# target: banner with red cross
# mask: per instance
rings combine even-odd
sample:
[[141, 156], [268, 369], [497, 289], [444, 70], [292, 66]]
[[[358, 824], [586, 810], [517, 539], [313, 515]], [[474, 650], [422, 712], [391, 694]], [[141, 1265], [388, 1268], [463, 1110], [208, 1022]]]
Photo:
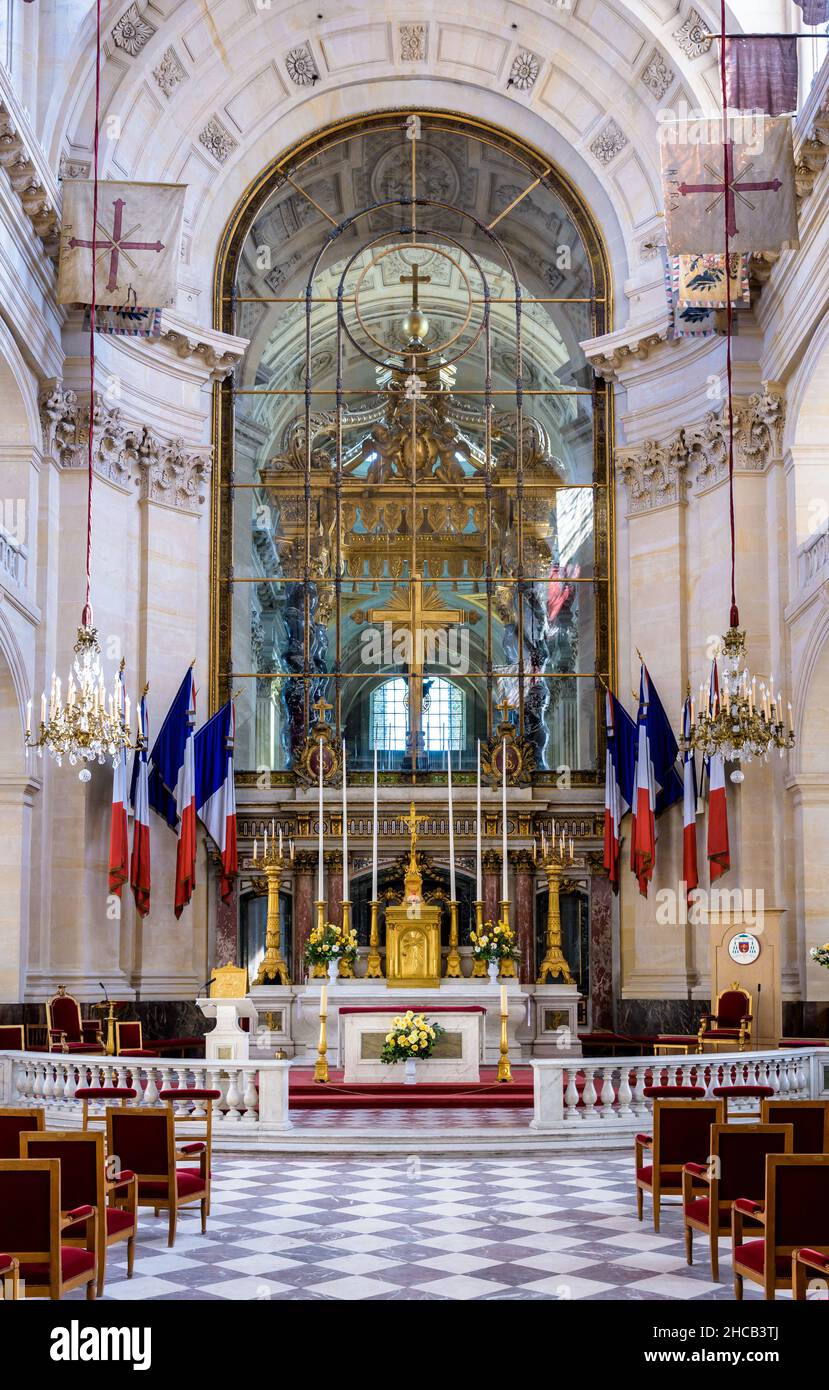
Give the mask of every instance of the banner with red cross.
[[730, 117], [724, 145], [721, 119], [663, 124], [661, 150], [668, 248], [671, 254], [723, 253], [727, 221], [731, 252], [758, 252], [798, 246], [798, 233], [791, 121], [789, 117], [743, 120]]
[[61, 232], [58, 295], [59, 303], [89, 305], [92, 301], [92, 259], [94, 253], [96, 269], [95, 301], [98, 306], [140, 306], [163, 307], [173, 303], [175, 299], [186, 185], [99, 181], [97, 219], [93, 230], [93, 180], [67, 180], [63, 186], [63, 215]]

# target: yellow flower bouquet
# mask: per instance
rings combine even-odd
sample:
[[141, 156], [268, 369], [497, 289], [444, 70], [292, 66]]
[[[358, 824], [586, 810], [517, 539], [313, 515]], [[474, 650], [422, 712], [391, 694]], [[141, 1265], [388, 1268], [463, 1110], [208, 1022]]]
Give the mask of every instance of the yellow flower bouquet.
[[517, 953], [515, 937], [510, 927], [499, 921], [495, 926], [491, 921], [487, 921], [479, 933], [473, 929], [470, 933], [470, 940], [473, 950], [473, 957], [480, 960], [497, 961], [515, 957]]
[[394, 1018], [389, 1031], [386, 1035], [380, 1058], [383, 1063], [391, 1064], [412, 1059], [426, 1058], [430, 1056], [435, 1044], [445, 1031], [439, 1024], [433, 1023], [420, 1014], [415, 1014], [410, 1010], [405, 1014]]
[[314, 928], [309, 936], [305, 952], [306, 961], [310, 964], [319, 964], [342, 959], [353, 962], [357, 953], [357, 937], [354, 931], [348, 931], [331, 923], [327, 923], [320, 927]]
[[810, 957], [817, 963], [825, 967], [829, 968], [829, 941], [820, 946], [817, 946], [810, 949]]

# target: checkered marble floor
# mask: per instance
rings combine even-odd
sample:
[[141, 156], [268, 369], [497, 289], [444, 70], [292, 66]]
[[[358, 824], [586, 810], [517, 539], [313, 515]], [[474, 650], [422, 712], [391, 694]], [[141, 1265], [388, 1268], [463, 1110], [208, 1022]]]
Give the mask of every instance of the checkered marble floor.
[[[343, 1159], [214, 1155], [213, 1205], [206, 1237], [200, 1234], [196, 1208], [181, 1214], [175, 1248], [166, 1249], [166, 1221], [143, 1208], [133, 1280], [125, 1278], [125, 1245], [110, 1250], [105, 1299], [279, 1300], [450, 1299], [706, 1300], [732, 1298], [727, 1244], [721, 1244], [721, 1283], [713, 1283], [702, 1247], [696, 1265], [686, 1267], [678, 1207], [666, 1206], [660, 1235], [635, 1219], [631, 1155], [610, 1154], [520, 1158]], [[760, 1297], [747, 1283], [745, 1298]]]

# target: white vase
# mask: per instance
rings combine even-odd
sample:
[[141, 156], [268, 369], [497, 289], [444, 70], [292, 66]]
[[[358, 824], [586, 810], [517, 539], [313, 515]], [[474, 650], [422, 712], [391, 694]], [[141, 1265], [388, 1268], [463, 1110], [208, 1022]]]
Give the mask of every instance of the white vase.
[[338, 959], [328, 960], [327, 969], [329, 981], [333, 984], [338, 979], [339, 963]]
[[500, 969], [500, 962], [497, 960], [490, 960], [487, 967], [487, 971], [490, 981], [493, 985], [497, 983], [497, 981]]
[[407, 1057], [404, 1061], [404, 1084], [416, 1084], [417, 1079], [416, 1072], [417, 1060], [413, 1057]]

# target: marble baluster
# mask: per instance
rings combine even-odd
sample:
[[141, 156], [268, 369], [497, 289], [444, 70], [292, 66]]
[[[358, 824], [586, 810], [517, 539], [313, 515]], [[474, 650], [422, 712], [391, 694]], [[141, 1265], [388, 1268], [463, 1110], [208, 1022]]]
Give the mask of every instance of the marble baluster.
[[568, 1072], [568, 1081], [564, 1096], [564, 1122], [570, 1122], [578, 1120], [579, 1093], [576, 1082], [576, 1067], [571, 1067]]
[[591, 1119], [594, 1113], [597, 1096], [593, 1078], [595, 1069], [591, 1066], [585, 1068], [584, 1074], [585, 1078], [582, 1094], [583, 1110], [583, 1118], [587, 1120]]
[[612, 1078], [614, 1069], [610, 1067], [603, 1067], [600, 1072], [602, 1083], [599, 1096], [601, 1108], [598, 1113], [601, 1119], [607, 1119], [613, 1117], [616, 1096]]
[[633, 1112], [631, 1103], [633, 1094], [630, 1085], [630, 1070], [627, 1063], [623, 1063], [619, 1073], [618, 1092], [618, 1114], [620, 1118], [631, 1116]]
[[258, 1093], [256, 1085], [256, 1071], [252, 1068], [245, 1068], [245, 1087], [243, 1099], [245, 1107], [242, 1118], [246, 1120], [258, 1121]]

